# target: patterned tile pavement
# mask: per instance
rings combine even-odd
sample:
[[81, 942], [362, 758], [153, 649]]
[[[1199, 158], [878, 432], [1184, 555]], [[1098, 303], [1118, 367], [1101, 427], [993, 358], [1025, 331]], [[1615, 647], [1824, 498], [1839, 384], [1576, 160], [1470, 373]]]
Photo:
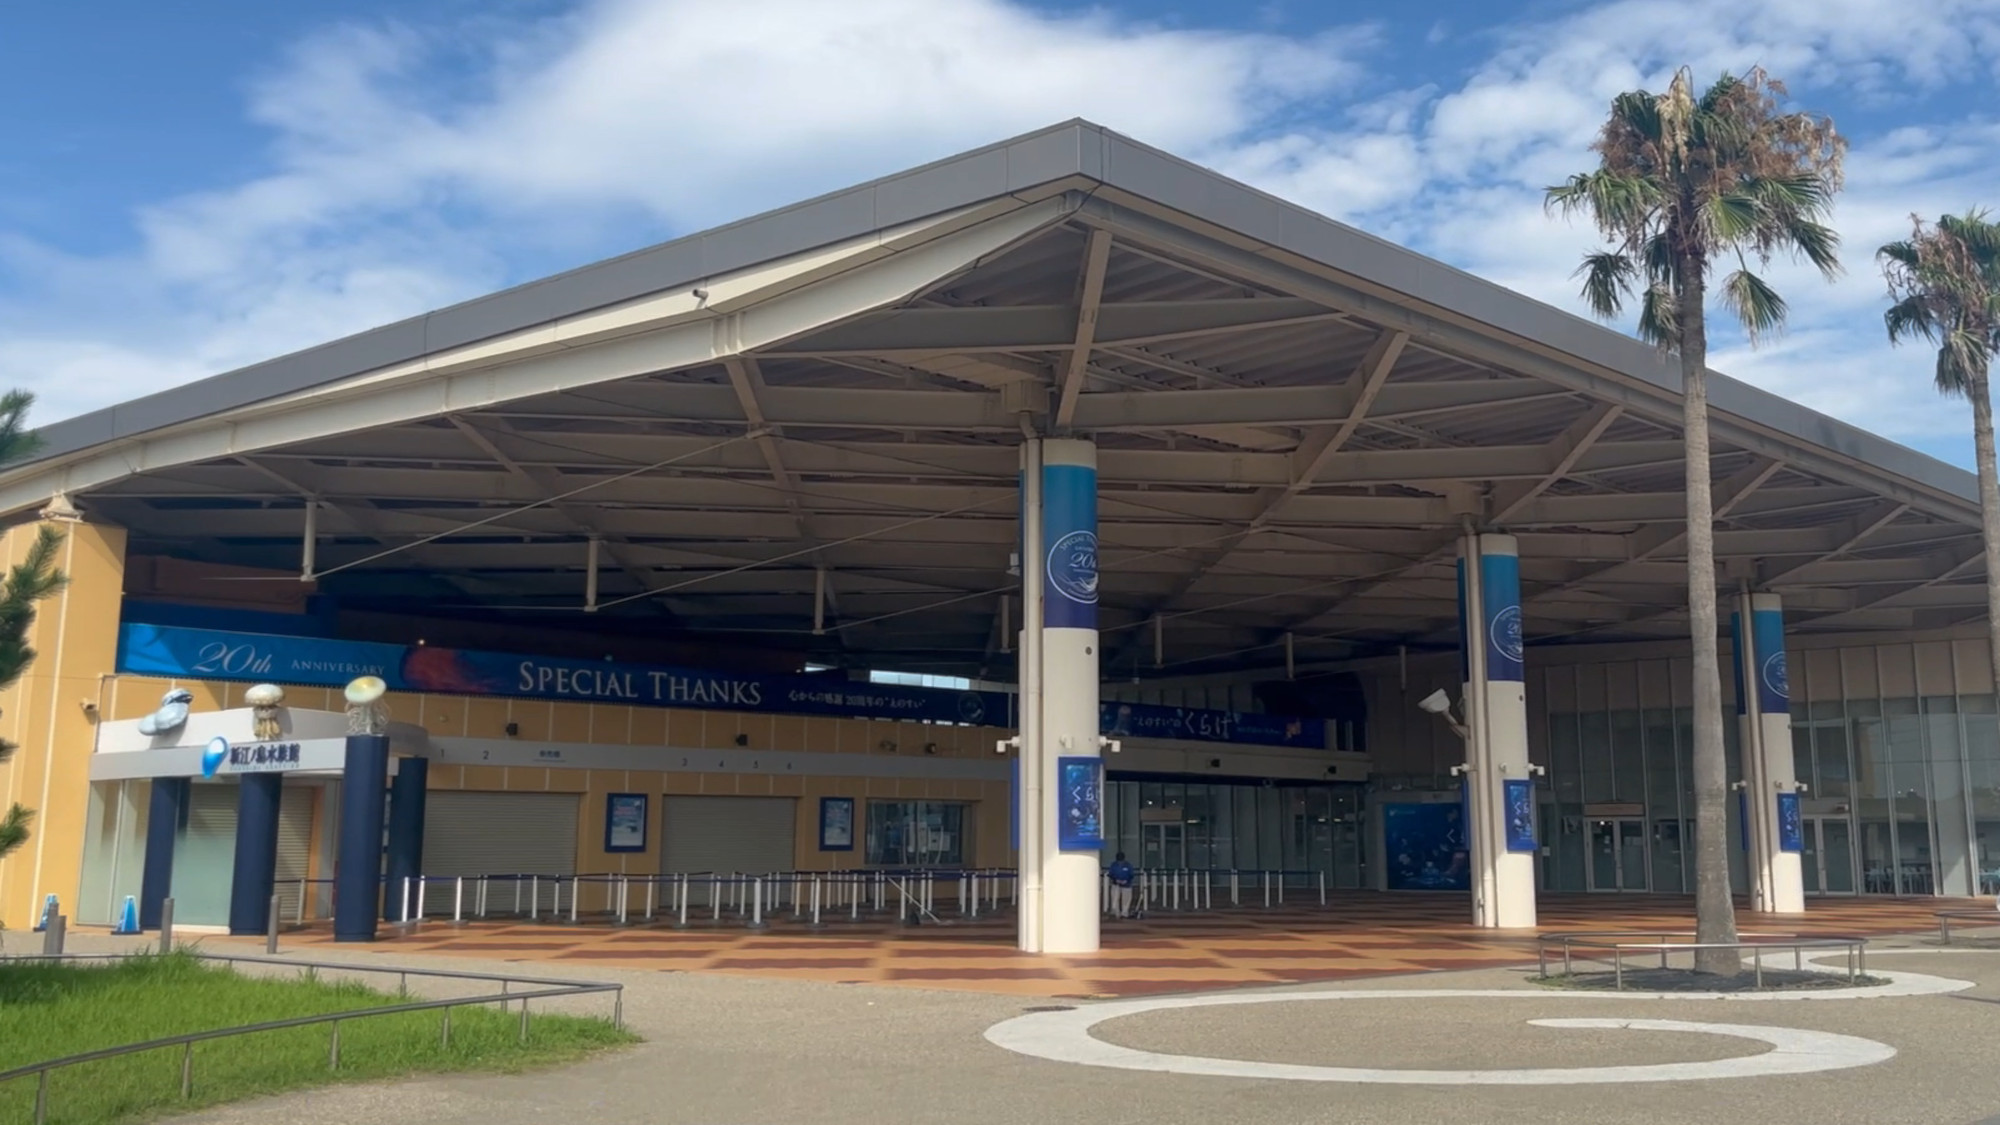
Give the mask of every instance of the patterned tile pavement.
[[[1326, 907], [1234, 908], [1107, 921], [1102, 952], [1091, 956], [1033, 957], [1014, 950], [1013, 919], [1005, 914], [906, 927], [891, 920], [843, 921], [814, 931], [781, 913], [766, 930], [750, 931], [736, 920], [690, 927], [512, 922], [427, 923], [408, 932], [385, 926], [377, 950], [395, 954], [433, 952], [520, 962], [540, 961], [992, 992], [1039, 997], [1113, 997], [1530, 964], [1535, 958], [1532, 932], [1480, 931], [1468, 925], [1462, 896], [1341, 892]], [[1925, 898], [1814, 900], [1803, 918], [1764, 921], [1739, 908], [1739, 926], [1747, 933], [1874, 936], [1934, 931], [1936, 910], [1991, 903]], [[1692, 899], [1674, 896], [1555, 896], [1540, 900], [1540, 931], [1617, 930], [1684, 931], [1692, 927]], [[330, 931], [317, 927], [286, 936], [287, 947], [331, 942]]]

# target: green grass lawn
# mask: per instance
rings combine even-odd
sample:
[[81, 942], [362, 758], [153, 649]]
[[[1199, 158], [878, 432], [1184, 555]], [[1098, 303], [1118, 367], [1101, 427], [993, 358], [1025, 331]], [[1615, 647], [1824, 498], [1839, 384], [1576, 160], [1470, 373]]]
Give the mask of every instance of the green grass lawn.
[[[49, 1125], [113, 1125], [253, 1096], [318, 1085], [448, 1071], [510, 1071], [568, 1061], [591, 1051], [637, 1041], [605, 1020], [535, 1014], [527, 1045], [519, 1043], [519, 1007], [503, 1014], [488, 1006], [454, 1008], [449, 1047], [440, 1045], [441, 1012], [429, 1011], [342, 1021], [339, 1071], [328, 1069], [329, 1026], [324, 1024], [197, 1043], [194, 1047], [192, 1098], [181, 1098], [182, 1047], [173, 1047], [63, 1068], [49, 1075]], [[373, 1008], [398, 1002], [398, 996], [344, 981], [249, 977], [178, 954], [90, 964], [0, 964], [0, 1071], [62, 1056], [177, 1034], [329, 1012]], [[0, 1123], [32, 1122], [34, 1077], [0, 1084]]]

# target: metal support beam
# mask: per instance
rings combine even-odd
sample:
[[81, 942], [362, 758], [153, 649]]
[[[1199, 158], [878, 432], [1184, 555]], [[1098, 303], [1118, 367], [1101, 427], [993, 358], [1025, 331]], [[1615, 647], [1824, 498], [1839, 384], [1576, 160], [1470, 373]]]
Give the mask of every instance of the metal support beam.
[[1539, 480], [1511, 482], [1496, 489], [1489, 522], [1496, 527], [1506, 527], [1509, 520], [1573, 470], [1579, 461], [1623, 414], [1623, 408], [1612, 404], [1599, 404], [1588, 409], [1549, 446], [1550, 463], [1548, 472]]
[[[1259, 507], [1250, 519], [1212, 547], [1196, 554], [1189, 573], [1170, 593], [1153, 604], [1152, 615], [1156, 619], [1171, 608], [1247, 540], [1269, 525], [1288, 501], [1313, 486], [1364, 421], [1372, 404], [1376, 402], [1410, 339], [1407, 334], [1393, 331], [1380, 334], [1346, 382], [1344, 390], [1350, 404], [1346, 418], [1305, 433], [1291, 457], [1291, 477], [1284, 487], [1259, 491]], [[1127, 640], [1118, 654], [1107, 661], [1107, 666], [1114, 666], [1138, 644], [1136, 638]]]
[[[638, 565], [618, 543], [607, 538], [586, 505], [555, 500], [548, 505], [592, 544], [587, 582], [586, 612], [595, 612], [597, 601], [597, 556], [600, 549], [643, 591], [654, 587], [654, 573], [648, 568]], [[510, 474], [530, 486], [538, 499], [557, 495], [564, 491], [563, 484], [551, 470], [523, 464], [501, 449], [481, 427], [486, 425], [511, 436], [515, 433], [504, 419], [482, 417], [479, 424], [459, 415], [449, 415], [448, 420], [458, 432]]]
[[1097, 228], [1088, 235], [1079, 280], [1074, 335], [1070, 350], [1063, 364], [1055, 421], [1056, 432], [1067, 432], [1074, 421], [1078, 397], [1083, 388], [1084, 377], [1098, 325], [1103, 289], [1112, 241], [1110, 232]]

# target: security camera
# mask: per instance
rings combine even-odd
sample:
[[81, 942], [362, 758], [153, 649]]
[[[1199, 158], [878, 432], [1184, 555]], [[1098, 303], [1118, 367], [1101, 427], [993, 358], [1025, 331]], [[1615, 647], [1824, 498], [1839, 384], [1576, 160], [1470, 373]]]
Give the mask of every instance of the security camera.
[[1453, 704], [1445, 689], [1437, 689], [1418, 702], [1417, 707], [1424, 712], [1435, 715], [1445, 715], [1449, 713]]

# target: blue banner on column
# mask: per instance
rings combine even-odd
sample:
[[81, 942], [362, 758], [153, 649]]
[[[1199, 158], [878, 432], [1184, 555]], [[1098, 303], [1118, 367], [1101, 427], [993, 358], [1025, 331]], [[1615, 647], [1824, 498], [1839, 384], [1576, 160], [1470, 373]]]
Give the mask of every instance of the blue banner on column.
[[1779, 847], [1784, 852], [1799, 853], [1803, 852], [1803, 838], [1800, 796], [1796, 791], [1776, 794]]
[[1538, 847], [1535, 830], [1533, 781], [1527, 779], [1503, 779], [1506, 848], [1510, 852], [1535, 852]]
[[1043, 468], [1043, 520], [1045, 552], [1043, 621], [1046, 628], [1097, 629], [1098, 588], [1096, 470], [1085, 466], [1050, 463]]
[[1480, 557], [1482, 609], [1486, 619], [1487, 657], [1487, 677], [1489, 681], [1522, 681], [1524, 677], [1524, 644], [1518, 555], [1490, 553]]
[[1756, 662], [1756, 685], [1760, 710], [1766, 714], [1784, 715], [1789, 713], [1789, 691], [1787, 659], [1784, 640], [1782, 611], [1772, 609], [1755, 609], [1751, 616], [1752, 649]]
[[1059, 757], [1057, 774], [1058, 782], [1059, 846], [1061, 850], [1097, 850], [1103, 847], [1102, 809], [1103, 779], [1102, 761], [1099, 757]]

